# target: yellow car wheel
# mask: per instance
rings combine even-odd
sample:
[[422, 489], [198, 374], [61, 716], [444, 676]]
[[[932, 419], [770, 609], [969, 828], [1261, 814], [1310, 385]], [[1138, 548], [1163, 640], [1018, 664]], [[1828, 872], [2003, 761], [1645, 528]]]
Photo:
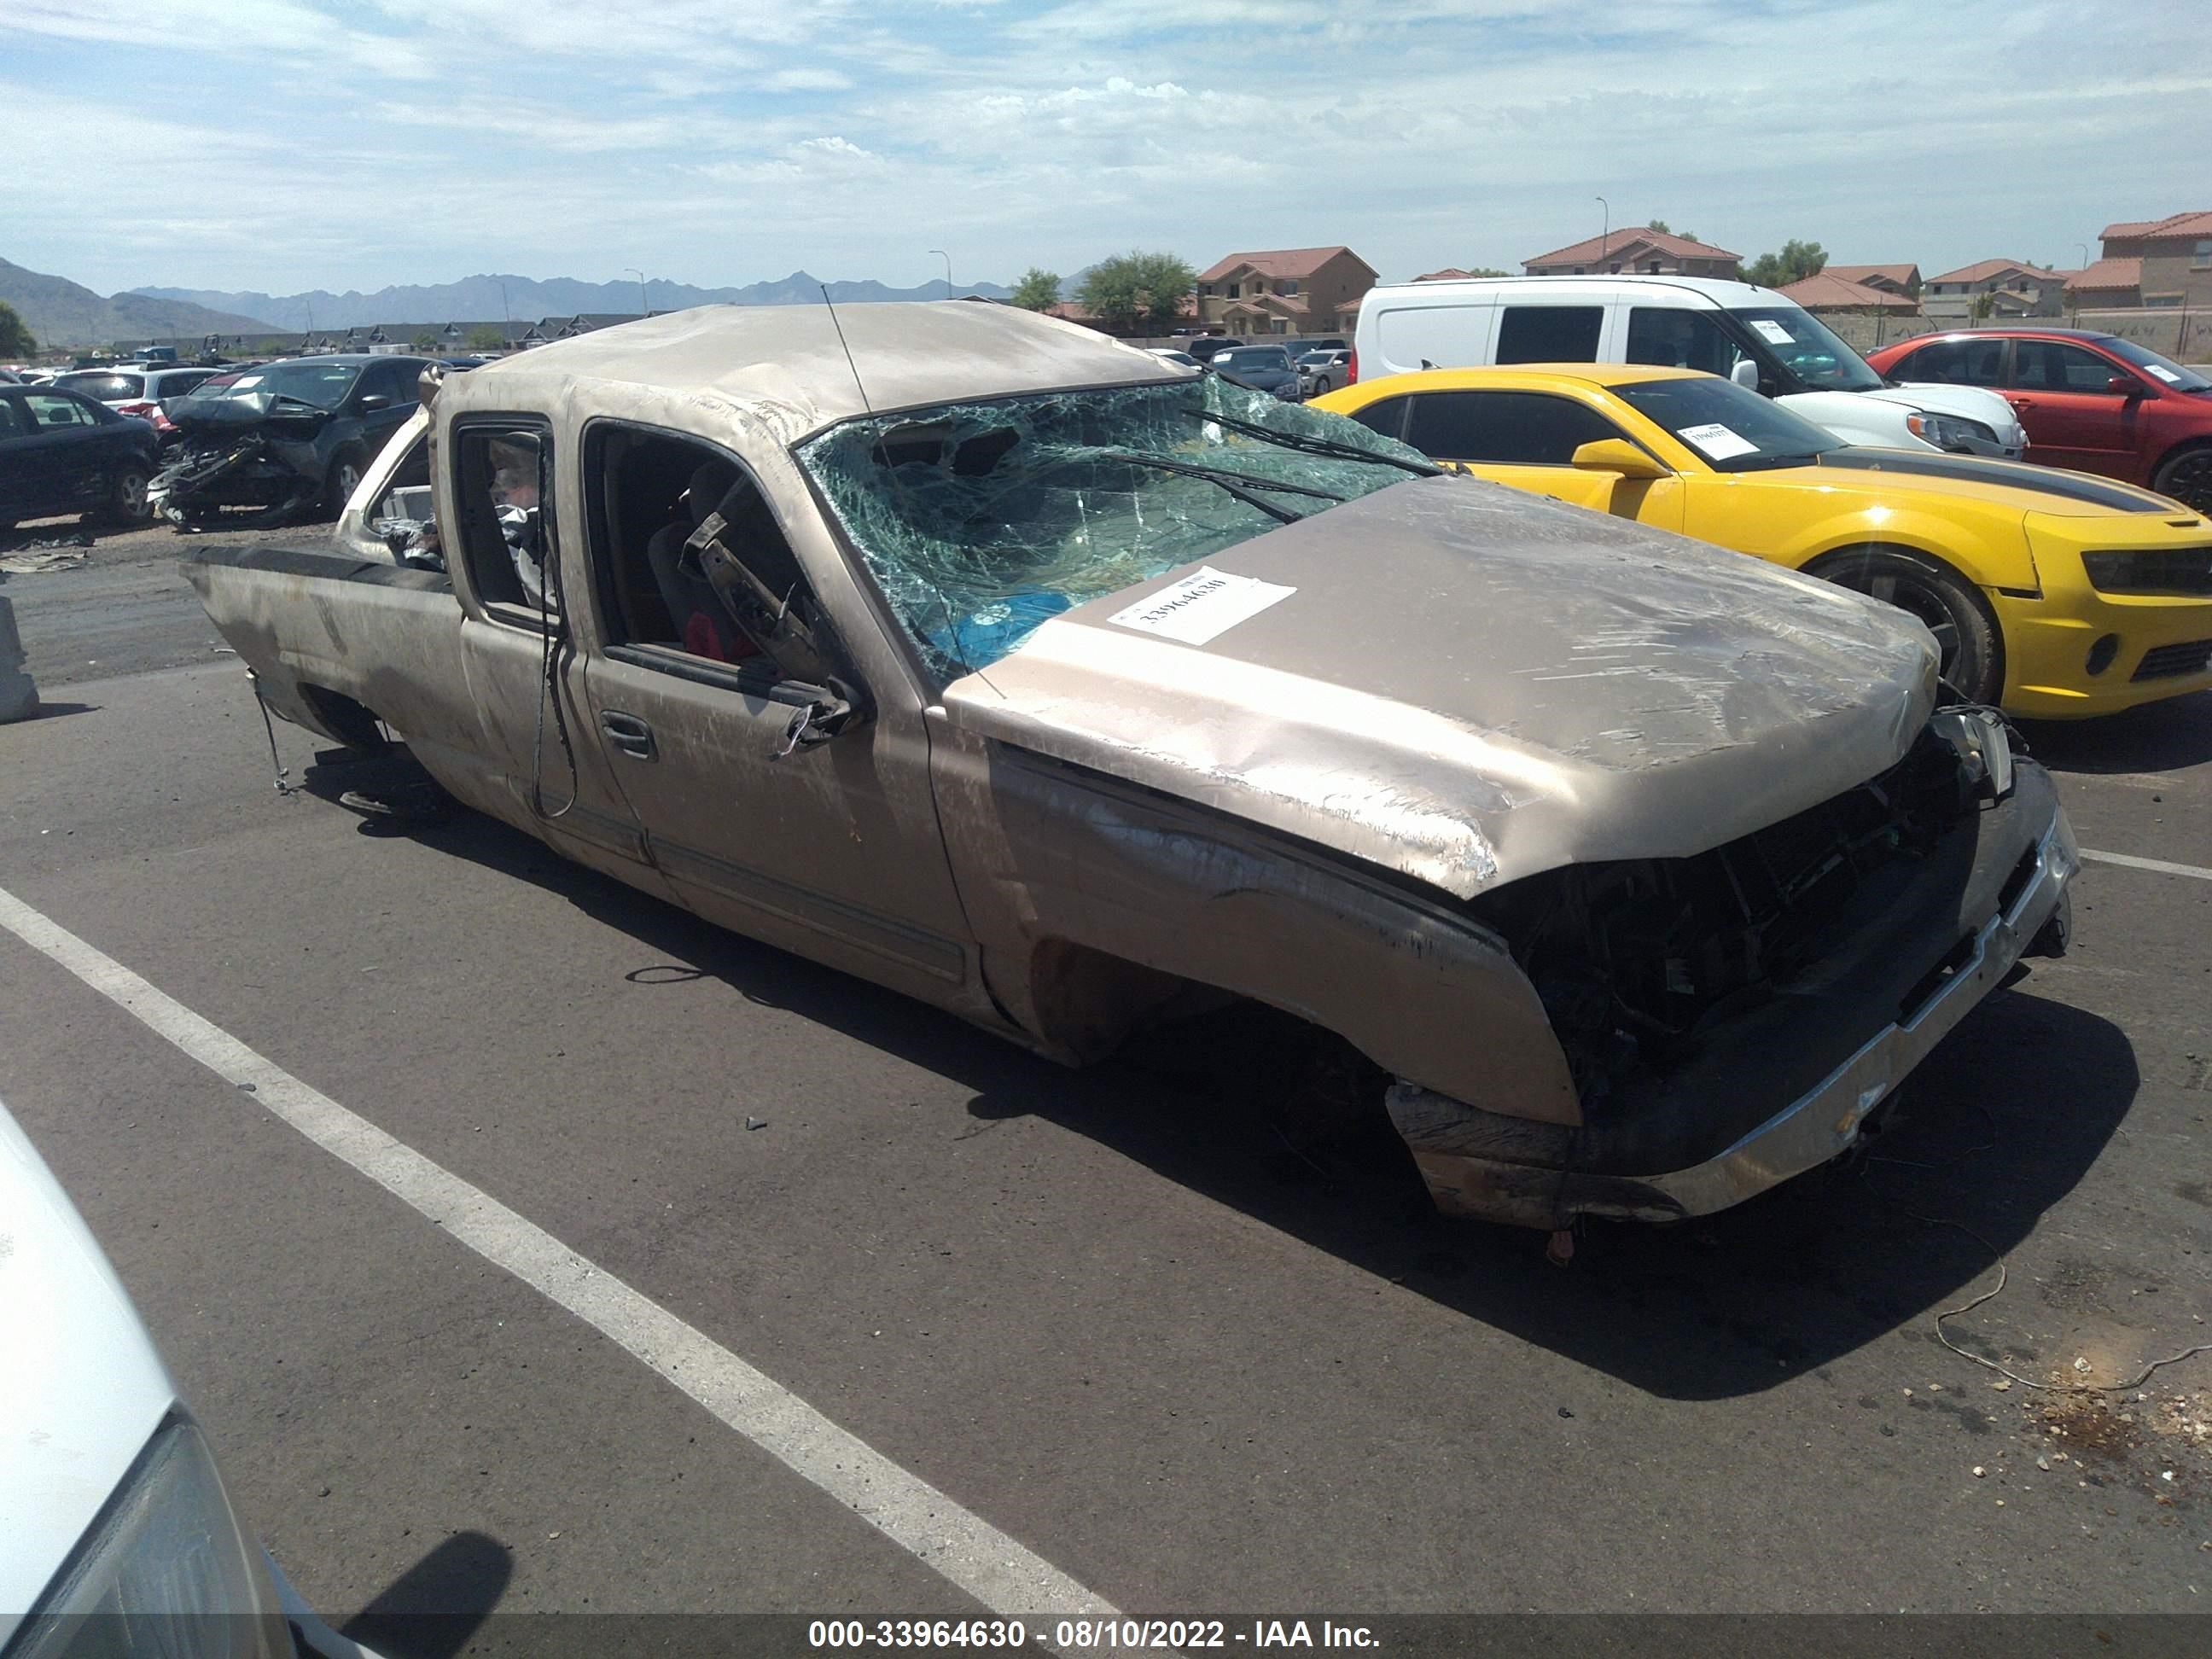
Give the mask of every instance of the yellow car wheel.
[[1978, 591], [1949, 567], [1925, 555], [1905, 549], [1871, 545], [1831, 553], [1806, 568], [1811, 574], [1901, 608], [1923, 623], [1936, 640], [1941, 653], [1941, 677], [1971, 701], [1996, 705], [2001, 699], [2004, 682], [2002, 642], [1996, 618]]

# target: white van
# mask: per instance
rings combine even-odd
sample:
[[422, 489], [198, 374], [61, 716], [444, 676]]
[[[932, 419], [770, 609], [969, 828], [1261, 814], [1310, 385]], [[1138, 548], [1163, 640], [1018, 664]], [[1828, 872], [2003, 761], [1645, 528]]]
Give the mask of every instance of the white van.
[[1686, 277], [1601, 275], [1436, 281], [1376, 287], [1361, 301], [1352, 363], [1352, 379], [1425, 369], [1554, 362], [1649, 363], [1705, 369], [1774, 398], [1848, 444], [1936, 450], [2021, 459], [2027, 437], [2005, 398], [1983, 387], [1889, 383], [1816, 318], [1771, 289], [1737, 282]]

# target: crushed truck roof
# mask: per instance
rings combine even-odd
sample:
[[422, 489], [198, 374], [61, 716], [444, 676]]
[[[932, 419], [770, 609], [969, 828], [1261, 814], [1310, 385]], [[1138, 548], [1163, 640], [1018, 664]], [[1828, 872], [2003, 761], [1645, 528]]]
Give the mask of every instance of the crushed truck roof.
[[992, 302], [951, 301], [811, 307], [704, 307], [648, 318], [527, 350], [449, 380], [439, 396], [457, 410], [555, 406], [582, 384], [598, 387], [597, 413], [623, 414], [622, 387], [634, 388], [658, 404], [668, 394], [715, 398], [776, 430], [787, 443], [853, 416], [918, 406], [1091, 386], [1189, 378], [1189, 370], [1079, 325]]

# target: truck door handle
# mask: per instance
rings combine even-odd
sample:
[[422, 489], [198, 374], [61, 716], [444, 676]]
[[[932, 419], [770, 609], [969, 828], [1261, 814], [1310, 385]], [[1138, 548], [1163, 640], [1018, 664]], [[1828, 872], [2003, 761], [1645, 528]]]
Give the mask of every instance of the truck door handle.
[[616, 710], [604, 710], [599, 717], [602, 732], [620, 751], [639, 759], [649, 761], [657, 758], [655, 739], [651, 727], [646, 721], [635, 716]]
[[2024, 397], [2016, 397], [2012, 399], [2014, 409], [2024, 409], [2034, 407], [2034, 399]]

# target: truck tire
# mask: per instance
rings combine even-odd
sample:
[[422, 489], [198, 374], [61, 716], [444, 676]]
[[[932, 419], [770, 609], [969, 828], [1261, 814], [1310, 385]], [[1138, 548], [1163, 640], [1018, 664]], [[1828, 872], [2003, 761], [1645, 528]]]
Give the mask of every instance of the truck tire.
[[2178, 450], [2160, 463], [2151, 486], [2157, 493], [2171, 497], [2200, 514], [2212, 515], [2212, 444], [2197, 444]]
[[1972, 701], [1993, 705], [2000, 702], [2004, 683], [2004, 661], [2002, 636], [1995, 617], [1981, 594], [1951, 568], [1928, 556], [1901, 548], [1870, 547], [1832, 553], [1808, 568], [1807, 573], [1899, 607], [1920, 620], [1935, 637], [1941, 653], [1939, 675]]

